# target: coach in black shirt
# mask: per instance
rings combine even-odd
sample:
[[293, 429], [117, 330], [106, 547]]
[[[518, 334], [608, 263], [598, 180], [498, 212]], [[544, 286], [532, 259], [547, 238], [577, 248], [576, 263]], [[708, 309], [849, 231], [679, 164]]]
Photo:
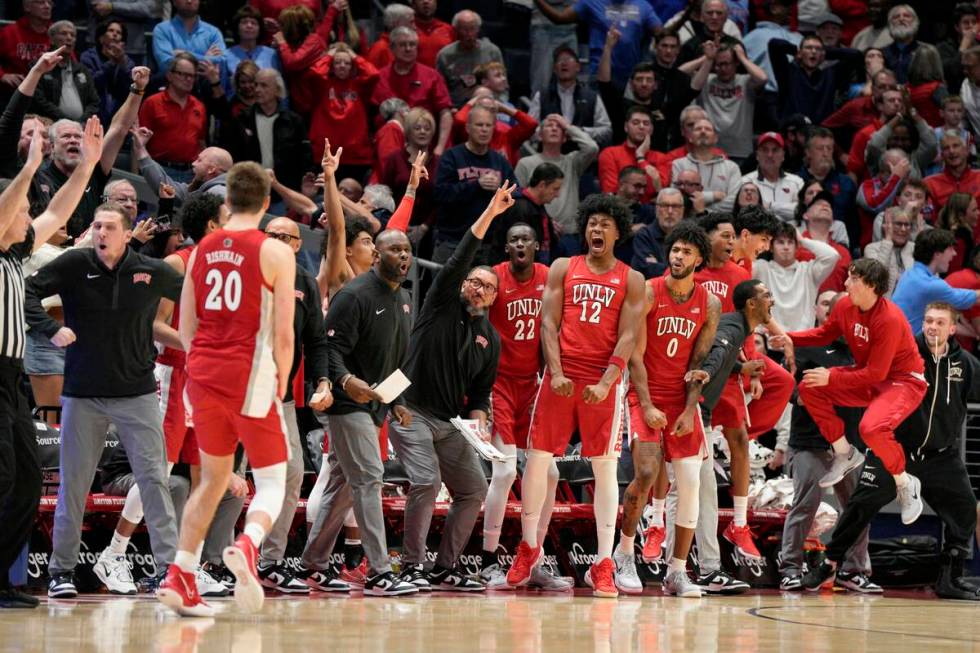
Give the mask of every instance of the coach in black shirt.
[[[391, 424], [390, 438], [411, 482], [404, 518], [403, 578], [421, 587], [455, 591], [478, 591], [486, 588], [454, 570], [457, 559], [469, 539], [487, 489], [486, 477], [475, 451], [448, 420], [458, 415], [479, 420], [487, 440], [486, 424], [500, 351], [500, 340], [484, 313], [495, 299], [499, 281], [492, 269], [483, 266], [469, 269], [494, 218], [512, 206], [514, 186], [506, 184], [498, 189], [486, 210], [467, 231], [428, 292], [413, 332], [406, 373], [412, 384], [406, 392], [406, 403], [413, 417], [410, 425]], [[442, 482], [453, 492], [453, 502], [446, 521], [435, 565], [426, 578], [422, 571], [433, 504]]]
[[[53, 598], [70, 598], [77, 595], [73, 575], [78, 558], [85, 502], [101, 453], [108, 424], [114, 422], [136, 477], [144, 507], [153, 552], [159, 571], [174, 560], [176, 541], [176, 520], [168, 487], [161, 416], [154, 375], [153, 323], [161, 297], [178, 301], [183, 278], [162, 260], [148, 258], [128, 248], [133, 230], [127, 212], [119, 205], [107, 204], [96, 209], [92, 226], [94, 248], [71, 250], [37, 271], [27, 282], [28, 325], [61, 344], [58, 339], [68, 334], [78, 339], [67, 348], [63, 397], [61, 457], [61, 481], [55, 517], [48, 595]], [[40, 299], [58, 293], [64, 305], [65, 327], [50, 319], [41, 307]]]

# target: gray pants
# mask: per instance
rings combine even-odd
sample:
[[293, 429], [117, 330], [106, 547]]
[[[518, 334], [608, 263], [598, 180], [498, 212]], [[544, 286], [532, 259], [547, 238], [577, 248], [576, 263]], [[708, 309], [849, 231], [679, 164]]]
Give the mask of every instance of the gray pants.
[[[718, 516], [717, 483], [714, 470], [714, 461], [709, 442], [708, 446], [709, 456], [703, 460], [700, 469], [699, 510], [695, 535], [699, 573], [705, 574], [721, 570], [721, 555], [718, 539]], [[665, 558], [669, 559], [673, 552], [674, 525], [678, 498], [676, 485], [673, 481], [673, 472], [668, 464], [668, 476], [671, 482], [666, 504], [666, 537], [664, 546]]]
[[394, 422], [390, 424], [389, 436], [399, 458], [402, 462], [410, 482], [404, 517], [404, 559], [406, 564], [420, 564], [425, 562], [426, 542], [436, 498], [443, 481], [453, 493], [453, 499], [445, 524], [436, 563], [440, 568], [451, 569], [470, 538], [488, 488], [486, 477], [475, 450], [451, 424], [411, 408], [413, 421], [407, 429]]
[[[168, 485], [178, 525], [182, 518], [183, 509], [189, 496], [190, 490], [190, 480], [182, 476], [171, 474], [168, 479]], [[102, 487], [103, 493], [110, 496], [117, 496], [126, 497], [129, 491], [137, 483], [134, 474], [128, 473], [120, 476], [108, 483], [104, 483]]]
[[[782, 547], [780, 559], [780, 575], [786, 577], [802, 574], [803, 566], [803, 545], [824, 493], [818, 484], [820, 478], [831, 468], [833, 453], [829, 450], [795, 449], [791, 447], [788, 451], [787, 469], [794, 483], [794, 502], [786, 517], [782, 538]], [[866, 527], [856, 542], [848, 550], [841, 569], [848, 573], [871, 574], [871, 567], [868, 551], [869, 529]], [[849, 474], [833, 488], [841, 507], [845, 506], [858, 481], [860, 468]]]
[[295, 401], [283, 402], [283, 417], [286, 425], [290, 456], [287, 461], [285, 495], [281, 511], [262, 545], [260, 552], [260, 561], [267, 564], [278, 562], [284, 559], [289, 533], [297, 507], [300, 495], [304, 472], [303, 446], [300, 437], [296, 414]]
[[49, 571], [51, 575], [73, 571], [78, 561], [85, 504], [103, 449], [106, 433], [110, 422], [116, 425], [119, 439], [125, 450], [138, 485], [145, 512], [145, 519], [156, 564], [160, 569], [173, 561], [177, 543], [177, 523], [168, 487], [162, 419], [156, 394], [146, 394], [137, 397], [115, 398], [83, 398], [63, 397], [60, 468], [60, 483], [53, 532], [53, 548]]
[[233, 496], [230, 492], [226, 492], [219, 503], [205, 539], [202, 551], [202, 562], [208, 562], [216, 564], [223, 564], [222, 555], [225, 548], [232, 545], [235, 538], [235, 527], [243, 509], [245, 498]]
[[330, 558], [348, 512], [352, 506], [360, 530], [362, 544], [372, 575], [391, 571], [388, 554], [381, 495], [384, 471], [378, 439], [378, 428], [367, 413], [359, 411], [342, 415], [329, 415], [330, 449], [328, 456], [329, 478], [303, 554], [304, 564], [313, 569], [326, 569], [330, 563]]

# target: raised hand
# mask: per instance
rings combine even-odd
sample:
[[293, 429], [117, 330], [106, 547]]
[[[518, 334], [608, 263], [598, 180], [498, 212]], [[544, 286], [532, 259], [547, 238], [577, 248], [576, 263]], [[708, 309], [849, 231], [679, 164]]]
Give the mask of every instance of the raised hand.
[[333, 176], [338, 168], [339, 168], [341, 156], [343, 151], [343, 147], [339, 147], [336, 152], [331, 152], [331, 149], [329, 139], [325, 139], [324, 153], [321, 163], [322, 168], [325, 175]]
[[221, 73], [219, 67], [215, 64], [205, 59], [203, 59], [198, 62], [198, 72], [206, 78], [209, 83], [214, 84], [220, 82]]
[[158, 197], [161, 199], [173, 199], [176, 195], [176, 191], [175, 187], [171, 185], [161, 181], [158, 191]]
[[517, 184], [505, 181], [503, 185], [497, 189], [491, 202], [489, 208], [492, 215], [499, 215], [509, 209], [514, 203], [513, 193], [517, 188]]
[[429, 174], [425, 164], [427, 157], [427, 153], [420, 150], [412, 164], [412, 168], [409, 181], [406, 189], [416, 191], [422, 179], [429, 179]]
[[132, 69], [131, 76], [133, 83], [139, 91], [144, 91], [149, 82], [151, 73], [149, 68], [144, 66], [137, 66]]
[[133, 138], [133, 143], [134, 149], [138, 152], [145, 152], [148, 141], [151, 140], [154, 134], [149, 128], [134, 125], [129, 131]]
[[34, 65], [34, 69], [38, 71], [42, 75], [51, 71], [60, 64], [68, 53], [68, 46], [63, 46], [55, 50], [46, 52], [40, 56]]
[[43, 161], [44, 154], [43, 147], [43, 139], [40, 130], [35, 130], [32, 135], [31, 141], [29, 147], [27, 159], [24, 167], [33, 170], [37, 170]]
[[103, 142], [103, 128], [97, 116], [91, 116], [86, 122], [81, 146], [83, 161], [87, 164], [93, 167], [99, 163], [102, 154]]
[[605, 42], [608, 47], [611, 48], [615, 47], [619, 41], [622, 35], [620, 31], [614, 27], [610, 27], [610, 28], [607, 32]]

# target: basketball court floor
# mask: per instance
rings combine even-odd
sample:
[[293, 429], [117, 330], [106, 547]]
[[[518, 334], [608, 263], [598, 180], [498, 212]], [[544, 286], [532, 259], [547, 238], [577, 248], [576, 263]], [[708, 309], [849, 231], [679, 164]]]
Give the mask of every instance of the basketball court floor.
[[498, 592], [479, 596], [439, 595], [397, 600], [353, 596], [344, 598], [270, 598], [259, 615], [246, 616], [235, 611], [229, 599], [214, 600], [218, 613], [214, 619], [180, 619], [152, 600], [86, 595], [75, 601], [45, 601], [36, 611], [0, 611], [0, 651], [57, 653], [185, 653], [204, 652], [264, 653], [302, 651], [441, 653], [446, 652], [487, 653], [746, 652], [763, 651], [913, 652], [932, 651], [980, 652], [980, 606], [972, 603], [935, 600], [928, 591], [893, 592], [875, 597], [839, 593], [791, 594], [770, 591], [729, 598], [676, 599], [664, 597], [655, 589], [643, 596], [606, 600], [593, 599], [584, 589], [573, 595]]

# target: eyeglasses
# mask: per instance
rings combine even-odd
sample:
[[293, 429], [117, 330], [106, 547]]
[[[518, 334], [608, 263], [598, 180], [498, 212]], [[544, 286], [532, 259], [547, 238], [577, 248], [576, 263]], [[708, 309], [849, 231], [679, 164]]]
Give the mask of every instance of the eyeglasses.
[[268, 237], [276, 239], [287, 244], [291, 243], [292, 240], [301, 240], [301, 238], [286, 233], [280, 232], [265, 232]]
[[482, 290], [488, 293], [494, 293], [497, 291], [497, 287], [493, 284], [484, 282], [476, 278], [468, 278], [464, 281], [475, 290]]
[[658, 208], [671, 209], [682, 210], [685, 206], [681, 203], [671, 203], [657, 202], [656, 205]]
[[892, 222], [892, 226], [895, 228], [907, 229], [911, 229], [912, 225], [910, 222]]

